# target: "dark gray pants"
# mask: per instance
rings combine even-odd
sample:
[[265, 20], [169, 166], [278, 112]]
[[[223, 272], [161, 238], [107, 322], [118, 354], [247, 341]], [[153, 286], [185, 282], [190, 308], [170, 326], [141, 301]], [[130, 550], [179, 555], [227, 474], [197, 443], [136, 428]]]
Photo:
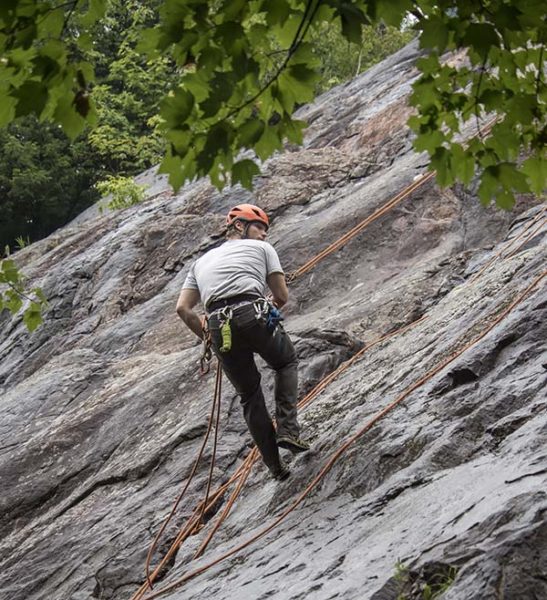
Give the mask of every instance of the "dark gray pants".
[[275, 400], [277, 431], [279, 436], [290, 436], [299, 437], [299, 426], [297, 420], [297, 358], [292, 342], [280, 324], [274, 333], [267, 332], [265, 323], [256, 319], [254, 307], [251, 303], [234, 309], [231, 321], [232, 345], [230, 352], [219, 352], [222, 343], [219, 318], [215, 315], [210, 317], [209, 322], [213, 349], [221, 364], [225, 373], [240, 396], [246, 423], [267, 467], [274, 472], [279, 469], [279, 454], [274, 427], [266, 407], [260, 382], [261, 376], [255, 364], [254, 353], [258, 353], [275, 372]]

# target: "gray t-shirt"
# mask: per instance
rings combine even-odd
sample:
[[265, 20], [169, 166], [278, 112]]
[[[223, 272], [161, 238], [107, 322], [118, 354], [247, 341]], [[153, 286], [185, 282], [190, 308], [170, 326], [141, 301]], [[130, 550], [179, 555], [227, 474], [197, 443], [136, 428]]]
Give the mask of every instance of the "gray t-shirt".
[[232, 297], [241, 294], [255, 294], [262, 297], [265, 293], [267, 276], [273, 273], [283, 273], [279, 259], [274, 247], [265, 241], [244, 239], [246, 240], [228, 240], [220, 246], [209, 251], [197, 260], [191, 267], [183, 285], [183, 289], [195, 289], [199, 291], [203, 305], [207, 306], [209, 302]]

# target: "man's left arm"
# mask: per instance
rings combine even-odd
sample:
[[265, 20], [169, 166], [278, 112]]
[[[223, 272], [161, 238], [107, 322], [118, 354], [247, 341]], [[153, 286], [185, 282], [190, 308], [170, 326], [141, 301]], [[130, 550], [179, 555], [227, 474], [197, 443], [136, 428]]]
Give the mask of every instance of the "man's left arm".
[[281, 308], [287, 303], [289, 295], [284, 273], [275, 272], [267, 276], [267, 284], [271, 291], [273, 298], [273, 302], [276, 307]]
[[200, 294], [197, 289], [183, 288], [178, 298], [176, 310], [179, 316], [190, 329], [201, 339], [203, 338], [202, 324], [199, 316], [193, 309], [196, 304], [200, 301]]

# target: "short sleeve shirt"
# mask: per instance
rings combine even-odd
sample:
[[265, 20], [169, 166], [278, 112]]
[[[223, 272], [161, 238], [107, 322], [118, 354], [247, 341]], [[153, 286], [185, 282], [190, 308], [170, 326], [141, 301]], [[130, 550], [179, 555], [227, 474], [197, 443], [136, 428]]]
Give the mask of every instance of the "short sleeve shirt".
[[213, 301], [229, 298], [241, 294], [255, 294], [262, 297], [265, 293], [267, 284], [265, 279], [272, 273], [283, 273], [279, 258], [274, 248], [267, 242], [259, 240], [247, 240], [228, 240], [220, 246], [209, 251], [197, 260], [191, 267], [183, 285], [183, 289], [194, 289], [199, 291], [202, 302], [206, 306]]

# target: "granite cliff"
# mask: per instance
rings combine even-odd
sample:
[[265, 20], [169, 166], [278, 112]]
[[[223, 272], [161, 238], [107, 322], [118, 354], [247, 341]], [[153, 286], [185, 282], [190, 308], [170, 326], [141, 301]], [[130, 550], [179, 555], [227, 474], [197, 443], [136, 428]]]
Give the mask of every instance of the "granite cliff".
[[[285, 322], [299, 353], [301, 393], [306, 393], [340, 365], [347, 367], [301, 411], [301, 424], [314, 449], [291, 461], [292, 477], [281, 484], [271, 480], [262, 464], [256, 463], [232, 511], [200, 559], [191, 557], [215, 521], [211, 513], [201, 531], [188, 539], [168, 565], [155, 591], [215, 559], [263, 530], [291, 506], [319, 473], [323, 475], [306, 497], [269, 534], [161, 596], [173, 600], [196, 598], [393, 600], [427, 598], [430, 591], [447, 600], [527, 600], [547, 598], [547, 300], [545, 288], [547, 214], [544, 206], [524, 197], [511, 214], [481, 207], [472, 191], [439, 188], [427, 178], [411, 194], [293, 282]], [[148, 547], [188, 476], [205, 432], [214, 388], [214, 372], [200, 377], [198, 365], [201, 349], [174, 313], [176, 300], [190, 263], [222, 240], [224, 215], [231, 204], [252, 200], [264, 207], [273, 219], [270, 237], [287, 271], [292, 272], [426, 173], [426, 159], [412, 151], [406, 100], [415, 74], [416, 47], [412, 44], [348, 84], [328, 92], [299, 112], [308, 123], [304, 147], [290, 147], [266, 163], [253, 195], [236, 188], [220, 193], [201, 180], [173, 194], [164, 179], [151, 172], [142, 175], [150, 197], [141, 205], [103, 216], [91, 210], [72, 224], [19, 252], [16, 260], [33, 285], [41, 285], [51, 304], [44, 325], [31, 335], [5, 314], [0, 321], [0, 533], [1, 597], [11, 600], [120, 600], [132, 597], [143, 583]], [[233, 389], [223, 386], [214, 486], [227, 481], [250, 451], [249, 437]], [[209, 472], [205, 461], [163, 537], [154, 565], [203, 496]], [[263, 383], [271, 398], [271, 378], [266, 372]], [[223, 509], [227, 493], [214, 510]]]

